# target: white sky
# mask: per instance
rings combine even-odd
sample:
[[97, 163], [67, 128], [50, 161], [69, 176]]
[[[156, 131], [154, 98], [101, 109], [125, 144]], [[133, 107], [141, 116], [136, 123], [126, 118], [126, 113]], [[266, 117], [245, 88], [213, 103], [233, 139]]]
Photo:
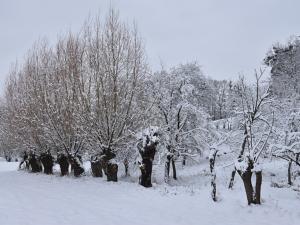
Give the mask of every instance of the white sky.
[[179, 0], [45, 0], [0, 0], [0, 92], [2, 92], [6, 77], [10, 64], [18, 58], [21, 61], [25, 53], [37, 39], [45, 37], [54, 42], [57, 35], [70, 29], [78, 31], [89, 14], [94, 15], [98, 12], [105, 14], [111, 4], [120, 11], [121, 17], [128, 22], [136, 21], [141, 34], [145, 41], [150, 65], [157, 70], [162, 62], [167, 67], [186, 62], [197, 60], [203, 68], [205, 74], [217, 79], [236, 78], [239, 73], [251, 74], [255, 68], [260, 66], [266, 52], [276, 41], [285, 42], [292, 35], [300, 35], [300, 0]]

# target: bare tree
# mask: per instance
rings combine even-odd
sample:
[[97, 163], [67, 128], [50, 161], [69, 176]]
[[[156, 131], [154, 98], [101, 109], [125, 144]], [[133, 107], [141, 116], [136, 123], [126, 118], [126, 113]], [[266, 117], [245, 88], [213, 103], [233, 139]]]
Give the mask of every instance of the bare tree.
[[140, 125], [139, 119], [143, 113], [140, 109], [140, 100], [144, 92], [142, 84], [147, 70], [147, 66], [143, 46], [136, 27], [132, 29], [120, 22], [118, 14], [115, 10], [111, 9], [110, 10], [103, 27], [98, 20], [90, 27], [86, 28], [87, 48], [87, 56], [89, 72], [93, 83], [92, 90], [93, 100], [90, 124], [92, 124], [90, 132], [91, 141], [94, 145], [96, 154], [101, 154], [108, 155], [122, 153], [122, 149], [126, 149], [125, 145], [135, 131]]
[[[272, 130], [273, 124], [268, 121], [268, 119], [264, 113], [264, 106], [270, 102], [269, 95], [269, 89], [262, 86], [262, 78], [265, 71], [261, 70], [255, 73], [256, 82], [253, 87], [248, 87], [242, 77], [240, 81], [241, 89], [241, 96], [243, 119], [243, 125], [244, 135], [239, 155], [237, 160], [235, 163], [235, 169], [241, 177], [244, 184], [248, 202], [249, 205], [253, 203], [256, 204], [260, 204], [262, 176], [261, 168], [259, 165], [259, 158], [265, 150]], [[254, 190], [251, 179], [253, 172], [256, 176], [256, 181], [255, 190]], [[235, 173], [235, 172], [233, 172], [231, 182], [232, 185]]]

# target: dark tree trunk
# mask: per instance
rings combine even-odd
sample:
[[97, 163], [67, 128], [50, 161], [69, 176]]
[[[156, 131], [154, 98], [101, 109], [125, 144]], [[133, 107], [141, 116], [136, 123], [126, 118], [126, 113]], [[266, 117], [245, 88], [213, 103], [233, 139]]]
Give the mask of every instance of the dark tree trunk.
[[123, 164], [124, 164], [125, 172], [125, 176], [129, 176], [129, 163], [127, 159], [124, 159]]
[[249, 165], [249, 166], [246, 171], [242, 172], [243, 171], [238, 171], [238, 172], [241, 177], [243, 181], [247, 198], [248, 204], [249, 205], [253, 203], [254, 204], [261, 204], [261, 194], [262, 176], [262, 172], [260, 171], [256, 171], [255, 173], [256, 177], [255, 192], [254, 191], [251, 179], [252, 177], [253, 172], [252, 171], [253, 167], [251, 162]]
[[19, 169], [21, 169], [23, 164], [25, 163], [25, 169], [28, 170], [29, 170], [29, 166], [28, 155], [26, 151], [23, 153], [23, 158], [19, 165]]
[[234, 182], [236, 171], [236, 169], [234, 169], [231, 174], [231, 177], [228, 188], [231, 189], [233, 188]]
[[108, 162], [107, 164], [106, 173], [107, 177], [107, 181], [110, 181], [117, 182], [118, 180], [117, 174], [118, 170], [118, 165], [114, 163]]
[[34, 153], [33, 153], [29, 155], [29, 161], [28, 159], [29, 165], [31, 168], [31, 172], [35, 173], [40, 172], [42, 171], [42, 167], [40, 162], [39, 160]]
[[140, 185], [144, 186], [145, 187], [152, 187], [151, 177], [152, 175], [152, 160], [148, 159], [144, 159], [143, 158], [142, 163], [140, 166], [141, 173], [140, 180]]
[[292, 178], [291, 171], [292, 165], [292, 161], [289, 161], [288, 168], [288, 184], [291, 185], [292, 185]]
[[212, 189], [211, 194], [213, 201], [217, 201], [216, 192], [216, 178], [215, 165], [215, 161], [217, 153], [217, 151], [214, 151], [213, 155], [212, 156], [209, 161], [210, 165], [211, 179], [211, 185]]
[[255, 173], [256, 175], [256, 179], [255, 194], [255, 203], [257, 204], [261, 204], [261, 193], [262, 177], [262, 173], [263, 172], [259, 171]]
[[157, 143], [154, 142], [150, 144], [149, 141], [149, 139], [147, 139], [147, 144], [141, 149], [139, 151], [142, 158], [142, 163], [138, 163], [140, 164], [141, 175], [139, 180], [139, 184], [145, 187], [152, 187], [152, 183], [151, 181], [153, 162], [156, 151], [156, 147]]
[[254, 196], [253, 193], [254, 193], [251, 179], [252, 175], [252, 174], [251, 170], [248, 170], [244, 172], [239, 172], [239, 174], [240, 174], [244, 184], [244, 186], [246, 193], [248, 204], [249, 205], [253, 203], [254, 203], [253, 196]]
[[117, 174], [118, 172], [118, 166], [117, 164], [110, 161], [112, 159], [116, 157], [116, 156], [112, 151], [111, 149], [104, 149], [102, 153], [102, 155], [100, 159], [101, 163], [102, 163], [105, 174], [107, 177], [107, 181], [112, 181], [117, 182], [118, 180]]
[[211, 194], [213, 201], [217, 201], [216, 192], [217, 192], [216, 187], [216, 174], [212, 174], [212, 178], [211, 183], [212, 189]]
[[167, 159], [165, 163], [165, 175], [164, 179], [167, 184], [169, 181], [170, 168], [171, 160], [171, 156], [169, 155], [167, 155]]
[[43, 165], [44, 169], [44, 173], [47, 174], [53, 174], [53, 167], [54, 163], [53, 158], [50, 152], [46, 152], [48, 153], [42, 153], [40, 157], [41, 161], [41, 162]]
[[172, 157], [172, 165], [173, 175], [173, 179], [177, 180], [177, 176], [176, 169], [175, 161]]
[[69, 161], [71, 165], [71, 171], [75, 172], [74, 173], [74, 176], [77, 177], [81, 176], [84, 172], [84, 169], [82, 165], [81, 156], [77, 155], [73, 156], [75, 155], [69, 155]]
[[186, 164], [186, 156], [183, 156], [182, 165], [183, 166], [187, 165]]
[[61, 176], [64, 176], [68, 174], [69, 170], [69, 166], [68, 157], [64, 154], [59, 154], [57, 157], [57, 161], [60, 166], [61, 172]]
[[11, 162], [12, 160], [11, 156], [6, 155], [5, 158], [7, 162]]
[[102, 172], [103, 166], [101, 160], [97, 158], [93, 159], [92, 158], [91, 163], [92, 175], [95, 177], [103, 177], [103, 173]]
[[75, 166], [74, 167], [74, 176], [77, 177], [81, 176], [84, 172], [84, 168], [82, 166], [78, 165], [77, 165]]

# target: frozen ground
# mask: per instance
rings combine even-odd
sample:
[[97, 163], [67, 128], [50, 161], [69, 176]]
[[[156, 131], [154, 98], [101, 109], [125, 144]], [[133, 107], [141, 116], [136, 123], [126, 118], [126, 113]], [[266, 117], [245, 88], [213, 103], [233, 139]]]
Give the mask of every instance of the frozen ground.
[[[137, 176], [133, 175], [130, 179], [121, 177], [119, 183], [109, 183], [101, 178], [94, 178], [88, 175], [80, 178], [62, 177], [56, 174], [51, 176], [40, 174], [32, 174], [25, 172], [17, 171], [17, 163], [8, 163], [0, 160], [0, 225], [7, 225], [113, 225], [157, 225], [187, 225], [198, 224], [205, 225], [265, 225], [269, 224], [300, 225], [300, 199], [299, 192], [290, 187], [282, 188], [275, 188], [270, 185], [271, 180], [280, 182], [283, 178], [271, 176], [267, 169], [273, 168], [272, 164], [268, 165], [265, 171], [262, 192], [263, 204], [259, 206], [247, 206], [240, 178], [237, 177], [234, 190], [226, 190], [229, 172], [221, 168], [218, 172], [218, 182], [219, 201], [215, 203], [210, 198], [209, 176], [206, 170], [207, 166], [193, 166], [178, 170], [180, 179], [169, 186], [163, 185], [159, 171], [163, 168], [155, 168], [156, 183], [153, 188], [146, 189], [136, 184]], [[278, 173], [285, 174], [286, 169], [284, 164], [277, 168]]]

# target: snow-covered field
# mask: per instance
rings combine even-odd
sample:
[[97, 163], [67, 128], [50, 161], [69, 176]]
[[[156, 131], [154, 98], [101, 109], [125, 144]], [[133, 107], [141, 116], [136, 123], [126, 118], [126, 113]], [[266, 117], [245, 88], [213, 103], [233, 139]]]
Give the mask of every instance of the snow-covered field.
[[[270, 176], [267, 167], [264, 173], [264, 177], [262, 189], [262, 205], [247, 206], [244, 191], [239, 177], [237, 177], [234, 190], [227, 190], [228, 172], [223, 169], [219, 170], [218, 182], [218, 190], [219, 202], [213, 202], [210, 197], [209, 177], [204, 166], [195, 166], [187, 167], [178, 171], [180, 179], [168, 186], [163, 184], [160, 179], [160, 174], [154, 171], [157, 178], [153, 188], [143, 188], [136, 183], [136, 174], [129, 179], [121, 177], [119, 183], [108, 183], [102, 178], [94, 178], [88, 175], [80, 178], [68, 177], [61, 177], [57, 175], [50, 176], [41, 174], [34, 174], [16, 170], [19, 164], [0, 161], [0, 225], [91, 225], [95, 224], [100, 225], [120, 224], [125, 225], [147, 225], [151, 224], [164, 225], [175, 225], [179, 224], [186, 225], [198, 224], [205, 225], [265, 225], [269, 224], [300, 225], [300, 194], [289, 187], [285, 188], [275, 188], [270, 185], [272, 179], [278, 181], [282, 178]], [[285, 174], [285, 164], [278, 168], [281, 174]]]

